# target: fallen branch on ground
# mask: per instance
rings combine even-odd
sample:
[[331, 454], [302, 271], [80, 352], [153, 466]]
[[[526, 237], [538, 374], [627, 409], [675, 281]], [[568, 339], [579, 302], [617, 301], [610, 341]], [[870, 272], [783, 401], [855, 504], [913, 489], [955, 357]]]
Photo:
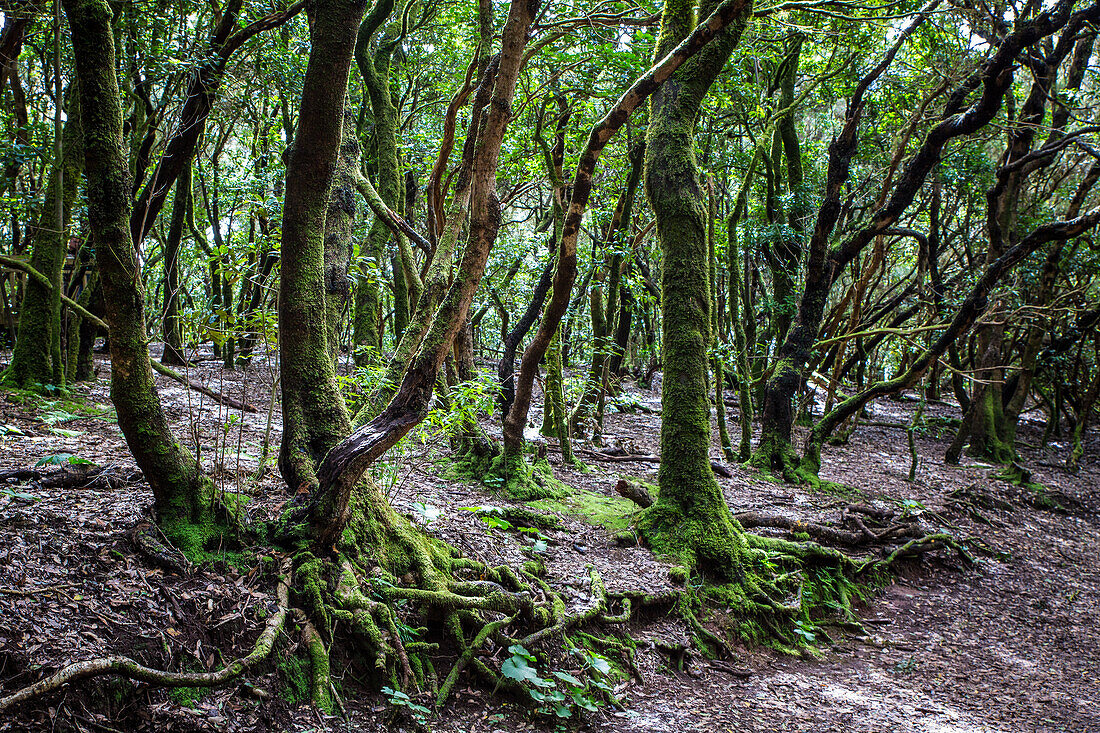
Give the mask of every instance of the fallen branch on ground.
[[70, 683], [102, 675], [112, 674], [156, 685], [172, 687], [212, 687], [224, 684], [240, 676], [251, 667], [268, 657], [285, 622], [289, 607], [289, 584], [285, 575], [279, 579], [277, 590], [277, 609], [269, 618], [251, 653], [244, 657], [235, 660], [213, 672], [176, 673], [149, 668], [125, 656], [108, 656], [70, 664], [51, 676], [0, 699], [0, 712], [22, 702], [34, 699], [59, 689]]
[[154, 370], [177, 381], [187, 387], [210, 397], [219, 403], [237, 409], [252, 413], [258, 412], [257, 407], [218, 392], [189, 379], [183, 375], [153, 359], [149, 360]]

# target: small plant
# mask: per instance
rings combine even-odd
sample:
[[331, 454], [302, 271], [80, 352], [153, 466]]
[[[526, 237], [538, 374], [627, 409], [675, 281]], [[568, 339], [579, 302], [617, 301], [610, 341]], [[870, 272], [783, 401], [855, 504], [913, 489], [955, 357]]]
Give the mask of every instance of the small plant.
[[611, 686], [605, 681], [611, 670], [610, 662], [600, 655], [571, 645], [570, 653], [581, 662], [585, 680], [569, 672], [551, 669], [545, 678], [537, 668], [535, 656], [522, 645], [511, 645], [508, 650], [511, 656], [503, 662], [501, 672], [503, 676], [521, 684], [536, 705], [535, 712], [543, 715], [552, 716], [562, 719], [570, 718], [578, 711], [594, 712], [605, 703], [604, 697], [616, 703]]
[[66, 453], [59, 453], [46, 456], [38, 460], [35, 464], [35, 468], [53, 465], [96, 465], [91, 461], [81, 457]]
[[81, 416], [59, 408], [47, 409], [40, 417], [40, 420], [48, 426], [53, 426], [73, 420], [80, 419]]
[[805, 643], [810, 644], [816, 640], [815, 626], [798, 618], [794, 623], [794, 633], [798, 635]]
[[23, 492], [18, 492], [11, 488], [6, 486], [0, 486], [0, 496], [6, 496], [16, 500], [32, 502], [41, 501], [43, 497]]
[[523, 526], [517, 526], [501, 516], [503, 512], [499, 507], [485, 506], [478, 507], [459, 507], [464, 510], [476, 512], [481, 520], [486, 524], [489, 530], [498, 529], [502, 531], [514, 531], [525, 534], [532, 535], [529, 549], [536, 553], [543, 553], [547, 551], [549, 544], [548, 539], [540, 529]]
[[382, 688], [382, 691], [386, 696], [390, 705], [405, 711], [419, 726], [427, 726], [431, 711], [425, 706], [415, 703], [407, 693], [387, 686]]
[[429, 524], [437, 519], [443, 514], [443, 510], [433, 505], [422, 502], [415, 502], [411, 504], [412, 510], [422, 519], [425, 524]]

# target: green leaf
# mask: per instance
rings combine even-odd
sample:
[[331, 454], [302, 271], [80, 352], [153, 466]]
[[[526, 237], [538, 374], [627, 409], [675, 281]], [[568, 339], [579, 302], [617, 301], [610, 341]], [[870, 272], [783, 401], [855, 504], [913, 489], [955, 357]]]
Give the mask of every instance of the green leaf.
[[583, 683], [576, 677], [568, 673], [554, 670], [552, 673], [558, 679], [568, 683], [577, 687], [583, 687]]
[[593, 680], [589, 683], [594, 687], [609, 694], [613, 692], [613, 688], [605, 682], [598, 680]]
[[80, 416], [60, 409], [54, 409], [46, 412], [41, 416], [41, 420], [48, 425], [53, 425], [81, 418]]
[[42, 497], [23, 492], [16, 492], [9, 488], [5, 487], [0, 487], [0, 495], [6, 495], [14, 499], [18, 499], [24, 501], [40, 501]]
[[508, 652], [513, 655], [521, 656], [530, 661], [534, 661], [535, 657], [524, 647], [518, 644], [513, 644], [508, 647]]
[[46, 456], [38, 460], [35, 464], [35, 468], [51, 465], [61, 465], [74, 457], [70, 454], [63, 453], [61, 454], [55, 454]]
[[55, 427], [51, 427], [48, 431], [52, 434], [57, 435], [62, 437], [75, 438], [83, 435], [86, 431], [66, 429]]
[[591, 698], [584, 694], [579, 692], [577, 692], [572, 695], [573, 700], [577, 706], [587, 711], [594, 712], [598, 710], [598, 708], [594, 703]]
[[604, 657], [597, 655], [592, 655], [589, 661], [589, 663], [592, 669], [602, 675], [610, 674], [611, 668], [610, 662]]
[[422, 502], [414, 502], [411, 506], [414, 511], [424, 519], [425, 523], [430, 523], [442, 516], [443, 510], [433, 505]]
[[513, 525], [509, 522], [501, 518], [489, 515], [491, 516], [485, 516], [479, 517], [491, 528], [504, 530], [506, 531], [512, 528]]
[[529, 681], [533, 683], [539, 679], [537, 672], [522, 656], [514, 655], [503, 662], [501, 672], [505, 677], [522, 683]]

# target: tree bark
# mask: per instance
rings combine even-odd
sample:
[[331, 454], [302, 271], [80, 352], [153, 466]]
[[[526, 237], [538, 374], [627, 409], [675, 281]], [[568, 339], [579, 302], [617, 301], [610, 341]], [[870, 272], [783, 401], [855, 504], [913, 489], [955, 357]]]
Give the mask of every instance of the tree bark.
[[176, 188], [168, 234], [165, 245], [164, 272], [165, 303], [162, 324], [164, 347], [161, 360], [162, 364], [182, 366], [188, 362], [183, 352], [182, 329], [179, 316], [180, 287], [179, 256], [184, 228], [191, 202], [191, 190], [192, 186], [191, 165], [187, 163], [176, 182]]
[[492, 96], [476, 139], [472, 141], [474, 153], [470, 171], [470, 223], [467, 244], [453, 283], [444, 298], [415, 358], [411, 362], [394, 397], [379, 416], [354, 432], [328, 453], [318, 469], [319, 488], [309, 504], [315, 542], [324, 547], [338, 537], [349, 517], [349, 503], [354, 487], [369, 465], [394, 445], [426, 416], [439, 370], [452, 347], [455, 336], [466, 321], [470, 305], [483, 275], [486, 261], [499, 229], [500, 214], [495, 192], [497, 166], [505, 129], [512, 116], [512, 103], [530, 27], [539, 5], [528, 0], [512, 0], [502, 36], [500, 53], [486, 69], [486, 79], [492, 79]]
[[[744, 3], [728, 25], [701, 53], [686, 63], [653, 94], [646, 140], [645, 181], [648, 198], [654, 212], [663, 259], [661, 281], [662, 335], [662, 415], [658, 501], [639, 519], [638, 530], [653, 548], [679, 557], [702, 571], [727, 579], [738, 579], [743, 572], [747, 547], [741, 529], [734, 521], [712, 471], [710, 459], [710, 412], [707, 379], [711, 325], [706, 205], [693, 148], [694, 133], [703, 99], [740, 39], [752, 5]], [[660, 55], [685, 36], [693, 25], [694, 3], [683, 0], [667, 1], [656, 53]]]
[[32, 278], [28, 278], [20, 311], [19, 325], [11, 363], [3, 376], [5, 381], [24, 388], [41, 389], [46, 385], [64, 386], [65, 382], [65, 368], [61, 353], [61, 295], [63, 291], [62, 273], [68, 249], [68, 231], [72, 207], [77, 195], [84, 166], [80, 112], [74, 93], [66, 94], [70, 101], [67, 120], [58, 132], [62, 136], [60, 160], [54, 160], [54, 169], [47, 185], [43, 206], [32, 240], [30, 266], [49, 279], [54, 288], [48, 290]]
[[124, 145], [111, 10], [105, 0], [65, 0], [64, 7], [70, 23], [84, 134], [85, 172], [88, 190], [88, 217], [95, 243], [105, 306], [105, 319], [109, 327], [112, 371], [111, 395], [118, 417], [118, 423], [137, 464], [152, 488], [156, 515], [166, 535], [183, 550], [198, 549], [211, 532], [213, 520], [208, 488], [193, 457], [173, 438], [155, 390], [147, 343], [140, 270], [130, 233], [130, 174]]
[[356, 35], [365, 7], [357, 0], [323, 0], [315, 6], [311, 34], [312, 45], [303, 86], [299, 119], [287, 166], [283, 215], [279, 309], [283, 436], [279, 457], [279, 469], [291, 490], [316, 487], [316, 466], [346, 435], [351, 423], [336, 381], [335, 367], [330, 356], [325, 264], [326, 217], [342, 139], [345, 98]]

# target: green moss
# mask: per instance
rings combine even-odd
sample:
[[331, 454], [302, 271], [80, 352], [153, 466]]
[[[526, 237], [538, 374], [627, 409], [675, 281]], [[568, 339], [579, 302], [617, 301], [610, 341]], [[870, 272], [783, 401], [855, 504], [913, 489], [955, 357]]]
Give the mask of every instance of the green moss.
[[777, 473], [788, 483], [803, 483], [799, 474], [801, 463], [796, 452], [789, 442], [776, 435], [767, 435], [762, 438], [755, 451], [747, 463], [747, 465], [767, 474]]
[[585, 490], [576, 490], [567, 496], [542, 499], [528, 503], [533, 507], [542, 511], [560, 512], [577, 518], [591, 525], [604, 527], [610, 531], [624, 531], [628, 529], [633, 515], [637, 514], [637, 506], [629, 500], [618, 496], [608, 496]]
[[971, 427], [970, 442], [967, 452], [970, 456], [988, 460], [996, 464], [1011, 465], [1017, 457], [1011, 437], [1014, 430], [1004, 413], [1000, 394], [992, 389], [984, 389], [981, 397], [974, 407], [976, 411]]
[[161, 529], [172, 544], [192, 563], [203, 564], [220, 561], [237, 568], [249, 567], [255, 556], [240, 549], [241, 508], [250, 499], [242, 495], [225, 492], [211, 498], [209, 494], [214, 488], [205, 479], [190, 503], [184, 501], [187, 497], [181, 495], [181, 504], [189, 503], [201, 509], [189, 513], [185, 510], [178, 511], [175, 515], [162, 518], [159, 523]]
[[311, 687], [309, 664], [298, 655], [292, 654], [282, 654], [277, 657], [276, 667], [281, 683], [279, 694], [287, 703], [296, 704], [310, 701]]
[[517, 455], [504, 452], [492, 459], [487, 475], [483, 479], [484, 483], [494, 488], [500, 489], [508, 497], [522, 501], [533, 501], [566, 496], [570, 491], [569, 487], [554, 478], [551, 466], [545, 459], [538, 459], [529, 464], [522, 454]]
[[360, 562], [373, 561], [385, 571], [397, 577], [410, 573], [419, 574], [426, 568], [450, 569], [453, 554], [451, 549], [440, 541], [426, 535], [408, 520], [395, 512], [378, 488], [368, 479], [364, 479], [352, 493], [348, 505], [350, 517], [338, 546], [339, 551], [350, 558], [358, 558]]
[[536, 577], [544, 577], [546, 573], [546, 567], [540, 559], [532, 559], [524, 562], [522, 568], [524, 572]]
[[707, 502], [690, 505], [687, 512], [677, 503], [659, 500], [655, 504], [639, 513], [635, 525], [639, 534], [652, 550], [711, 579], [728, 580], [743, 576], [747, 547], [744, 533], [734, 520], [719, 495], [723, 511], [709, 507]]
[[297, 564], [296, 572], [299, 602], [323, 628], [328, 628], [330, 624], [328, 599], [330, 595], [325, 574], [327, 566], [319, 559], [307, 552], [300, 555]]
[[169, 698], [174, 702], [182, 707], [191, 708], [200, 700], [204, 697], [209, 690], [207, 689], [195, 687], [175, 687], [169, 689]]

